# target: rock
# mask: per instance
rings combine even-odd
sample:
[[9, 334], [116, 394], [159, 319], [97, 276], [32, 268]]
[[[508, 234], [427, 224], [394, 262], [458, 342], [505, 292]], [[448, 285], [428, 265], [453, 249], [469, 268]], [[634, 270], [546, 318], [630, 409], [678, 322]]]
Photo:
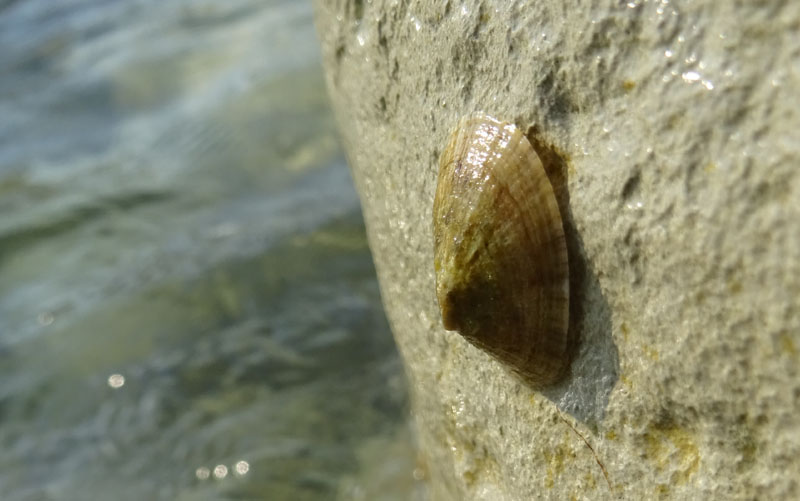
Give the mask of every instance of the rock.
[[[784, 1], [729, 3], [704, 0], [686, 4], [633, 1], [575, 5], [556, 1], [481, 2], [317, 1], [315, 7], [328, 87], [361, 201], [386, 310], [407, 369], [421, 450], [432, 499], [797, 499], [800, 495], [800, 313], [800, 36], [800, 3]], [[580, 339], [568, 380], [543, 391], [531, 390], [496, 361], [441, 326], [435, 295], [431, 214], [439, 157], [449, 132], [461, 115], [480, 110], [525, 128], [553, 180], [564, 216], [570, 257], [572, 297], [571, 327]]]

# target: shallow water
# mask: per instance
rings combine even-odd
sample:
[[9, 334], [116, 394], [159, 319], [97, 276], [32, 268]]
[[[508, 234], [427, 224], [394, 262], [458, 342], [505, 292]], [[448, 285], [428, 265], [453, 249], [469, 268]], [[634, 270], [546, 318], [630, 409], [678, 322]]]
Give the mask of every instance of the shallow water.
[[0, 266], [0, 486], [1, 499], [406, 499], [422, 497], [422, 487], [413, 481], [415, 466], [402, 369], [383, 313], [359, 207], [327, 107], [309, 5], [296, 1], [13, 0], [0, 3]]

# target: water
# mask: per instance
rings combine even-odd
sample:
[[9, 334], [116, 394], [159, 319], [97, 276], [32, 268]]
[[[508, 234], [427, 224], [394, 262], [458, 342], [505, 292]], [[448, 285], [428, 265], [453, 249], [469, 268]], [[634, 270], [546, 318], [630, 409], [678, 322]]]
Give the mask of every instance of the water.
[[409, 428], [405, 380], [382, 310], [358, 204], [327, 106], [309, 5], [297, 1], [0, 0], [0, 500], [280, 499], [409, 499], [422, 497]]

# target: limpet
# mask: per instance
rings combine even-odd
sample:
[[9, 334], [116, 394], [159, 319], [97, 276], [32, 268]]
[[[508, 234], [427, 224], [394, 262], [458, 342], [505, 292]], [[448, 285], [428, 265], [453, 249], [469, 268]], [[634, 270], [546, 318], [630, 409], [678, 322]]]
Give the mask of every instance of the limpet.
[[433, 211], [434, 259], [437, 297], [445, 330], [455, 330], [474, 345], [486, 351], [535, 388], [555, 383], [564, 375], [569, 364], [569, 297], [568, 256], [563, 224], [553, 188], [537, 155], [525, 135], [513, 124], [500, 121], [481, 112], [461, 118], [441, 156]]

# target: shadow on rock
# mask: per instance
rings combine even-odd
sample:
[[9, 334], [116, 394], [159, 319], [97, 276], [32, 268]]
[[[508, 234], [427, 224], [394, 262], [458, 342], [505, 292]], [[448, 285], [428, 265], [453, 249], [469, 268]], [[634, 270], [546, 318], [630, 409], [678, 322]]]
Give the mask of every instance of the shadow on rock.
[[569, 333], [573, 359], [569, 373], [562, 382], [542, 390], [542, 394], [555, 403], [560, 410], [587, 424], [602, 421], [609, 395], [619, 378], [619, 367], [618, 350], [613, 341], [611, 330], [611, 313], [591, 264], [587, 259], [582, 240], [576, 229], [569, 204], [568, 179], [568, 165], [563, 155], [541, 140], [535, 128], [529, 128], [527, 136], [541, 160], [553, 186], [563, 221], [567, 243], [570, 271], [570, 316]]

